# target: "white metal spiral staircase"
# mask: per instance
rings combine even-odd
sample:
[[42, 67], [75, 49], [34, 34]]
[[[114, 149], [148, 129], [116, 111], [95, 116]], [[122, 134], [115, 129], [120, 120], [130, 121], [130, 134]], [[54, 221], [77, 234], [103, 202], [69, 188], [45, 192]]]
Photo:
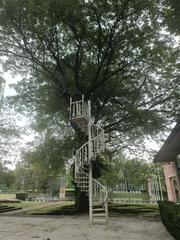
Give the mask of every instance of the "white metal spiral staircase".
[[105, 187], [99, 182], [92, 177], [92, 161], [95, 161], [97, 156], [101, 154], [104, 150], [105, 145], [104, 142], [104, 130], [93, 123], [91, 116], [91, 105], [89, 100], [87, 104], [84, 100], [84, 96], [82, 96], [82, 100], [73, 102], [71, 97], [70, 102], [70, 121], [71, 125], [74, 129], [78, 129], [84, 133], [88, 137], [88, 141], [79, 148], [76, 153], [74, 158], [75, 164], [75, 182], [81, 191], [85, 192], [89, 197], [89, 210], [90, 224], [97, 223], [101, 222], [108, 223], [108, 193]]

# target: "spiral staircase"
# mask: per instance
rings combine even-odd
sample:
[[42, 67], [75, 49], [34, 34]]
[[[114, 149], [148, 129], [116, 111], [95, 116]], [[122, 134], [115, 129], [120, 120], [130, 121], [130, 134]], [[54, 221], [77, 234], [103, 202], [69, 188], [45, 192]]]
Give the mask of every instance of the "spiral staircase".
[[93, 119], [91, 117], [91, 104], [89, 100], [87, 104], [84, 100], [84, 96], [82, 96], [82, 100], [73, 102], [71, 97], [70, 102], [70, 120], [71, 126], [75, 129], [77, 129], [83, 133], [87, 137], [88, 141], [79, 148], [76, 153], [74, 158], [75, 168], [75, 173], [74, 180], [77, 186], [81, 191], [86, 193], [89, 197], [89, 212], [90, 224], [101, 223], [108, 223], [108, 193], [106, 189], [102, 184], [92, 177], [92, 162], [96, 160], [97, 156], [99, 156], [104, 150], [105, 145], [104, 140], [104, 130], [93, 123]]

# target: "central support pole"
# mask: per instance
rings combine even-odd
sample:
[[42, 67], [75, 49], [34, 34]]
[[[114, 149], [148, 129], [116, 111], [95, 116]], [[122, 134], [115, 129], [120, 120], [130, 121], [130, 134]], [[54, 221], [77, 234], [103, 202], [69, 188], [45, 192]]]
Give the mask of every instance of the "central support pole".
[[88, 114], [89, 118], [88, 125], [88, 153], [89, 159], [88, 157], [89, 169], [89, 211], [90, 225], [92, 225], [93, 221], [92, 217], [93, 211], [93, 207], [92, 194], [93, 196], [92, 190], [93, 186], [92, 185], [92, 162], [91, 160], [92, 156], [91, 135], [91, 103], [92, 102], [88, 101]]

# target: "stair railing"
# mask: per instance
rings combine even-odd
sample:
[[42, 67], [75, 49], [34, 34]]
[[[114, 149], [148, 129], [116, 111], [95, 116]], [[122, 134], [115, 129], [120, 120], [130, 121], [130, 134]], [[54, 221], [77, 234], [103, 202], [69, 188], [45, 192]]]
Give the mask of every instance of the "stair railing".
[[75, 158], [75, 177], [77, 172], [78, 174], [79, 172], [81, 167], [81, 170], [86, 165], [91, 163], [89, 162], [104, 150], [104, 144], [105, 146], [104, 139], [104, 131], [103, 129], [98, 127], [98, 133], [101, 132], [100, 134], [94, 137], [90, 140], [91, 144], [91, 153], [92, 151], [91, 157], [92, 159], [89, 158], [89, 141], [88, 141], [79, 148], [76, 153]]
[[100, 204], [103, 204], [106, 216], [106, 223], [108, 220], [108, 192], [106, 188], [99, 182], [95, 179], [93, 177], [93, 192], [92, 190], [93, 196], [93, 201], [94, 201]]
[[89, 120], [88, 107], [87, 103], [84, 101], [84, 97], [83, 96], [82, 100], [78, 101], [74, 101], [73, 103], [72, 98], [70, 98], [70, 119], [78, 118], [82, 117], [88, 120]]

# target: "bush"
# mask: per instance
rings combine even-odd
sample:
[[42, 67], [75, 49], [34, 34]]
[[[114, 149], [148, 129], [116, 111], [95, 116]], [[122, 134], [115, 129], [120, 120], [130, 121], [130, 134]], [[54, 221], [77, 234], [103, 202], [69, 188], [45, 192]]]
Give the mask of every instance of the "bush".
[[66, 200], [74, 200], [75, 198], [75, 189], [66, 189], [65, 196]]
[[28, 193], [26, 192], [20, 192], [16, 193], [16, 199], [17, 199], [25, 201], [28, 196]]
[[180, 240], [180, 205], [178, 205], [175, 203], [167, 201], [159, 201], [158, 204], [159, 204], [159, 208], [161, 217], [163, 223], [166, 227], [167, 229], [176, 240]]

